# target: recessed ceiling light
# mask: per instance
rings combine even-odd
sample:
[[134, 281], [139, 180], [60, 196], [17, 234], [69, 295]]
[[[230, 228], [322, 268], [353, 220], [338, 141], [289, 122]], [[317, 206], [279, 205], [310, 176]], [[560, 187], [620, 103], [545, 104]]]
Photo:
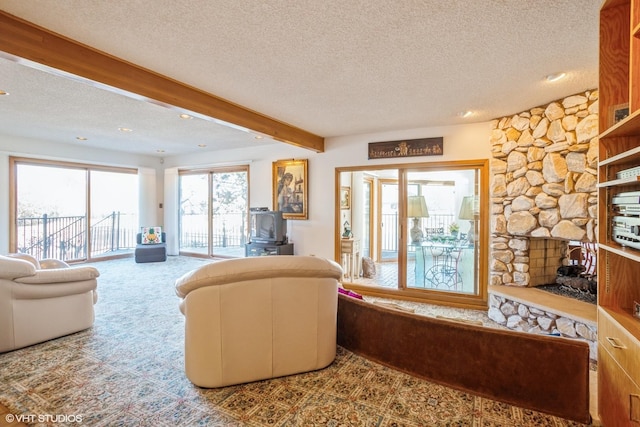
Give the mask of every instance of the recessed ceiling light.
[[203, 148], [207, 146], [206, 144], [198, 144], [198, 147]]
[[0, 96], [7, 95], [9, 95], [9, 92], [3, 91], [5, 90], [0, 90]]
[[191, 115], [183, 113], [178, 116], [182, 119], [192, 119], [193, 117]]
[[559, 80], [565, 77], [567, 73], [561, 72], [558, 73], [550, 74], [545, 77], [546, 81], [549, 82], [554, 82]]
[[132, 129], [123, 127], [119, 127], [118, 130], [122, 132], [132, 132]]
[[76, 139], [82, 141], [86, 141], [87, 139], [86, 137], [78, 136], [77, 135]]
[[462, 118], [467, 118], [471, 116], [473, 114], [472, 111], [465, 111], [458, 113], [458, 116]]
[[263, 139], [264, 137], [260, 135], [256, 135], [255, 138], [256, 139]]

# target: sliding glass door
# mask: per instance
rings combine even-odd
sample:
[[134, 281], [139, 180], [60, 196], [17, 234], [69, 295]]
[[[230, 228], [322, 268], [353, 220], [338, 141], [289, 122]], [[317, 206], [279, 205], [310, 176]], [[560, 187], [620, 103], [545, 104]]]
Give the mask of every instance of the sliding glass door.
[[[488, 250], [481, 243], [487, 239], [487, 227], [481, 227], [488, 215], [481, 209], [486, 202], [481, 195], [488, 193], [488, 163], [482, 159], [476, 161], [397, 165], [373, 168], [341, 168], [337, 170], [337, 182], [341, 189], [349, 188], [352, 195], [352, 203], [348, 210], [342, 208], [336, 216], [340, 222], [336, 224], [337, 258], [341, 263], [346, 255], [341, 253], [342, 229], [338, 226], [346, 222], [352, 224], [353, 240], [373, 243], [362, 255], [375, 263], [375, 274], [360, 275], [350, 280], [349, 287], [366, 292], [395, 295], [407, 298], [469, 306], [486, 305], [487, 273], [486, 261]], [[368, 209], [366, 203], [371, 203], [373, 207]], [[336, 204], [340, 195], [336, 191]]]
[[73, 261], [130, 254], [135, 247], [135, 236], [138, 226], [138, 183], [136, 170], [120, 168], [111, 168], [61, 162], [52, 162], [29, 159], [12, 158], [12, 223], [10, 246], [12, 251], [31, 254], [38, 259], [54, 258], [66, 261]]
[[91, 232], [90, 245], [90, 252], [92, 257], [106, 256], [133, 246], [138, 230], [138, 189], [137, 174], [123, 173], [105, 170], [105, 171], [90, 171], [90, 214], [89, 223]]
[[477, 176], [479, 172], [475, 169], [459, 169], [441, 170], [419, 169], [407, 171], [406, 178], [407, 207], [406, 211], [408, 226], [406, 267], [408, 288], [422, 289], [437, 292], [456, 293], [478, 295], [478, 251], [475, 233], [479, 216], [479, 201]]
[[236, 167], [232, 168], [219, 168], [203, 171], [180, 171], [180, 252], [205, 256], [230, 257], [242, 257], [245, 253], [244, 245], [247, 241], [248, 211], [248, 167]]
[[209, 173], [199, 173], [189, 174], [185, 173], [180, 175], [180, 215], [179, 219], [180, 235], [180, 250], [188, 253], [208, 255], [210, 246], [210, 235], [208, 226], [209, 222]]

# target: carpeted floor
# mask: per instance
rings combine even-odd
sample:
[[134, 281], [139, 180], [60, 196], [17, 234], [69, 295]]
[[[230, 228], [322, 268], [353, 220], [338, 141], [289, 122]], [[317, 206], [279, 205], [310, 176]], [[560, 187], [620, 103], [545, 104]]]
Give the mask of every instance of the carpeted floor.
[[[580, 426], [580, 424], [471, 395], [415, 378], [371, 362], [339, 347], [336, 361], [325, 370], [220, 389], [199, 389], [186, 380], [183, 368], [183, 352], [184, 320], [179, 311], [173, 285], [175, 278], [207, 261], [183, 257], [170, 257], [166, 263], [136, 264], [131, 258], [92, 264], [101, 271], [95, 326], [89, 330], [16, 351], [0, 354], [0, 402], [32, 425], [78, 426], [381, 426]], [[460, 316], [482, 322], [487, 317], [481, 312], [451, 310], [421, 305], [417, 312], [428, 315]]]

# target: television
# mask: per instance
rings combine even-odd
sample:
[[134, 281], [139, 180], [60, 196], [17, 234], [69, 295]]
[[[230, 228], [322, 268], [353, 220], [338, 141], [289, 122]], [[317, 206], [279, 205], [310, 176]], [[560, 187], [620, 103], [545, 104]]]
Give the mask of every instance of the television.
[[266, 208], [250, 208], [250, 242], [254, 243], [287, 244], [287, 220], [283, 218], [283, 213], [280, 211], [271, 211]]

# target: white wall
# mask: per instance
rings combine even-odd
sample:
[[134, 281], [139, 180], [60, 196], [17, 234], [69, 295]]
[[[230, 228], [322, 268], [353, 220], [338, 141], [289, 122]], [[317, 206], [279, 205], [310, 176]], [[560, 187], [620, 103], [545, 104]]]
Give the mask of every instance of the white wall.
[[[245, 150], [241, 149], [174, 157], [165, 159], [165, 167], [173, 168], [201, 167], [230, 164], [250, 164], [250, 206], [272, 206], [272, 161], [286, 159], [308, 159], [308, 206], [309, 220], [288, 220], [288, 234], [296, 255], [315, 255], [334, 259], [334, 240], [339, 233], [334, 231], [335, 199], [335, 167], [450, 161], [468, 159], [490, 159], [490, 123], [486, 123], [448, 127], [428, 128], [331, 138], [325, 139], [325, 153], [318, 153], [284, 144], [270, 145], [257, 149]], [[444, 156], [368, 160], [368, 143], [373, 142], [436, 137], [444, 137]], [[177, 212], [177, 186], [171, 186], [172, 194], [165, 194], [165, 224], [171, 224], [174, 220], [177, 227], [177, 218], [171, 212]], [[170, 184], [166, 182], [166, 188], [170, 189]]]
[[[222, 151], [164, 158], [163, 164], [158, 157], [133, 155], [105, 150], [98, 150], [70, 145], [0, 136], [0, 253], [8, 253], [9, 210], [8, 159], [10, 155], [126, 167], [135, 167], [144, 172], [139, 193], [147, 195], [141, 201], [140, 219], [162, 225], [168, 233], [169, 253], [177, 253], [177, 238], [170, 232], [177, 229], [177, 171], [181, 168], [202, 167], [235, 164], [250, 164], [250, 206], [272, 206], [272, 161], [286, 159], [308, 159], [308, 220], [289, 220], [288, 225], [289, 238], [294, 244], [296, 254], [334, 258], [334, 240], [338, 233], [334, 231], [335, 199], [335, 167], [450, 161], [465, 159], [490, 159], [490, 123], [417, 129], [329, 138], [325, 142], [325, 153], [318, 153], [286, 144], [276, 143], [250, 149], [235, 149]], [[373, 142], [436, 137], [444, 136], [444, 156], [367, 160], [368, 143]], [[159, 208], [160, 203], [164, 203], [164, 209]], [[156, 182], [152, 179], [155, 170]]]

